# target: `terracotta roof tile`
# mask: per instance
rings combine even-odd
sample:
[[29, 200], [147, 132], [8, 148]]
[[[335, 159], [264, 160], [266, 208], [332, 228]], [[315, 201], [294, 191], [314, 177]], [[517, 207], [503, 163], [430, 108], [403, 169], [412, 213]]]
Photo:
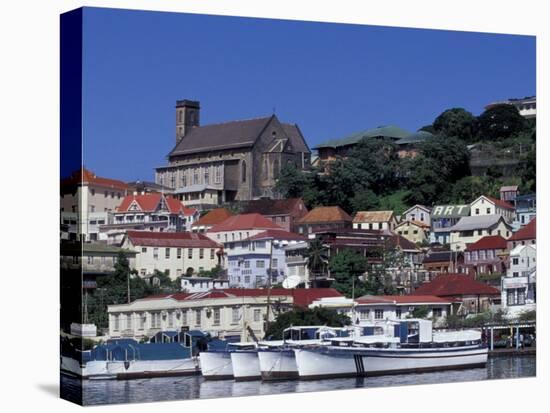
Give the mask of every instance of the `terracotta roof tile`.
[[61, 185], [62, 187], [67, 186], [84, 184], [88, 184], [101, 186], [115, 189], [126, 190], [128, 189], [128, 185], [123, 181], [107, 178], [97, 176], [95, 173], [85, 168], [81, 168], [80, 170], [73, 172], [69, 178], [62, 180]]
[[353, 220], [354, 223], [365, 223], [384, 222], [388, 222], [392, 219], [393, 215], [393, 211], [358, 211], [355, 216]]
[[221, 248], [222, 246], [204, 235], [199, 233], [185, 232], [164, 232], [142, 231], [128, 231], [126, 236], [131, 242], [135, 246], [173, 247], [194, 248]]
[[310, 211], [303, 217], [299, 221], [299, 223], [309, 223], [332, 222], [340, 222], [342, 221], [351, 222], [352, 220], [351, 216], [350, 216], [338, 206], [327, 206], [325, 207], [317, 207]]
[[217, 208], [210, 211], [199, 219], [193, 226], [212, 226], [221, 223], [233, 215], [230, 211], [225, 208]]
[[253, 213], [251, 214], [241, 214], [230, 217], [220, 223], [213, 226], [208, 232], [216, 232], [229, 231], [253, 229], [280, 229], [282, 228], [260, 214]]
[[166, 201], [166, 205], [171, 213], [176, 214], [181, 212], [184, 215], [194, 215], [197, 211], [196, 209], [184, 207], [184, 205], [177, 199], [158, 193], [147, 193], [149, 194], [137, 195], [129, 195], [124, 198], [117, 210], [117, 212], [128, 212], [131, 205], [135, 201], [143, 212], [154, 212], [163, 197]]
[[285, 240], [306, 241], [308, 238], [304, 236], [294, 233], [283, 230], [274, 229], [270, 229], [245, 239], [250, 241], [253, 240], [271, 239], [280, 240]]
[[500, 295], [500, 291], [496, 288], [475, 280], [471, 276], [463, 274], [441, 274], [430, 282], [422, 285], [415, 290], [412, 295], [434, 295], [442, 297], [470, 295]]
[[511, 241], [516, 241], [536, 239], [536, 218], [534, 218], [526, 225], [513, 234], [508, 240]]
[[496, 205], [502, 208], [507, 209], [513, 210], [515, 209], [514, 206], [505, 201], [489, 196], [485, 196], [485, 197]]
[[[275, 200], [271, 199], [266, 199], [252, 200], [247, 203], [243, 210], [243, 213], [258, 213], [266, 216], [271, 215], [288, 215], [292, 213], [297, 204], [304, 202], [299, 198], [290, 198], [288, 199], [279, 199]], [[303, 205], [304, 212], [307, 213], [307, 209]]]
[[498, 235], [492, 236], [486, 236], [480, 239], [476, 242], [469, 245], [466, 249], [466, 251], [484, 250], [493, 249], [507, 249], [507, 243], [506, 239]]

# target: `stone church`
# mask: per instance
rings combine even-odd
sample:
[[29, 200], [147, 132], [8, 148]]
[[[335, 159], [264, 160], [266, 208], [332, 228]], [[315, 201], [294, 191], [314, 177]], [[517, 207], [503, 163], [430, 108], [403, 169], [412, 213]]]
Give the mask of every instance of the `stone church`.
[[176, 138], [175, 145], [168, 155], [168, 165], [156, 168], [155, 183], [171, 188], [173, 194], [187, 205], [205, 209], [227, 202], [279, 197], [273, 188], [283, 166], [293, 164], [300, 169], [308, 169], [310, 165], [310, 150], [298, 126], [280, 122], [276, 115], [259, 118], [226, 122], [200, 126], [200, 105], [198, 101], [180, 100], [176, 104]]

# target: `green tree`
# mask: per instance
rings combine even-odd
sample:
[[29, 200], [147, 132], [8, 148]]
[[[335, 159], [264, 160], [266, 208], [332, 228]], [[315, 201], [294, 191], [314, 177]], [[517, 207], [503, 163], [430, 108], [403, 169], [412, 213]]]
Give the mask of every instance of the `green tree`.
[[266, 337], [273, 340], [282, 339], [284, 329], [293, 326], [319, 326], [342, 327], [351, 324], [351, 320], [347, 315], [341, 314], [334, 310], [322, 307], [318, 307], [311, 309], [307, 309], [297, 307], [291, 311], [279, 314], [274, 322], [270, 324], [266, 333]]
[[502, 181], [488, 176], [467, 176], [457, 181], [452, 187], [451, 195], [449, 200], [451, 203], [460, 204], [470, 203], [477, 198], [482, 195], [497, 197], [502, 183]]
[[449, 137], [455, 137], [466, 142], [471, 142], [475, 139], [477, 131], [477, 118], [469, 112], [462, 108], [453, 108], [445, 111], [436, 118], [433, 124], [433, 128], [436, 133], [439, 133]]
[[307, 267], [310, 273], [314, 277], [322, 275], [326, 273], [328, 261], [328, 251], [320, 239], [317, 238], [310, 242], [309, 246], [305, 254], [305, 257], [307, 261]]
[[508, 104], [499, 104], [501, 105], [496, 105], [484, 111], [478, 118], [478, 139], [483, 140], [496, 141], [505, 139], [525, 129], [528, 125], [515, 106]]
[[429, 312], [429, 308], [426, 306], [418, 306], [420, 307], [415, 307], [411, 314], [411, 318], [418, 318], [423, 319], [427, 318]]
[[356, 251], [351, 249], [344, 249], [330, 259], [330, 264], [331, 275], [335, 280], [332, 287], [343, 294], [347, 297], [358, 297], [369, 293], [368, 285], [359, 278], [366, 272], [368, 264], [367, 258]]

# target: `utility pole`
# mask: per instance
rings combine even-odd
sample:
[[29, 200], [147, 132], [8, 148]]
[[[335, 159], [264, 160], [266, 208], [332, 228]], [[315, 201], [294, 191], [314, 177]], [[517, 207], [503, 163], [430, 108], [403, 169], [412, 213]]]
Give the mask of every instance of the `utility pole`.
[[128, 272], [127, 281], [127, 292], [128, 304], [130, 304], [130, 274], [131, 276], [130, 272]]

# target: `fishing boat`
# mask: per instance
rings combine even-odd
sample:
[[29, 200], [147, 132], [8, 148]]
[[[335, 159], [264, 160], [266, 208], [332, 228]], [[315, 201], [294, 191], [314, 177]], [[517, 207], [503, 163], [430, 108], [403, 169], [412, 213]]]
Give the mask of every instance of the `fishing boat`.
[[275, 380], [298, 379], [298, 369], [296, 363], [294, 349], [312, 345], [319, 345], [333, 338], [348, 336], [351, 331], [347, 328], [337, 328], [322, 326], [295, 326], [287, 328], [283, 332], [283, 340], [275, 341], [263, 341], [257, 350], [261, 378], [266, 381]]
[[481, 332], [477, 330], [447, 331], [433, 331], [431, 321], [420, 319], [408, 319], [385, 323], [388, 327], [384, 333], [351, 338], [334, 338], [328, 343], [323, 345], [293, 348], [299, 379], [312, 379], [365, 376], [430, 371], [450, 369], [484, 367], [487, 361], [487, 347], [482, 344]]
[[206, 343], [210, 340], [209, 336], [199, 331], [189, 331], [185, 332], [159, 332], [147, 343], [139, 343], [133, 339], [112, 339], [97, 345], [92, 350], [82, 351], [62, 345], [61, 368], [62, 373], [84, 379], [123, 379], [195, 375], [200, 373], [200, 367], [197, 355], [201, 348], [206, 348]]

